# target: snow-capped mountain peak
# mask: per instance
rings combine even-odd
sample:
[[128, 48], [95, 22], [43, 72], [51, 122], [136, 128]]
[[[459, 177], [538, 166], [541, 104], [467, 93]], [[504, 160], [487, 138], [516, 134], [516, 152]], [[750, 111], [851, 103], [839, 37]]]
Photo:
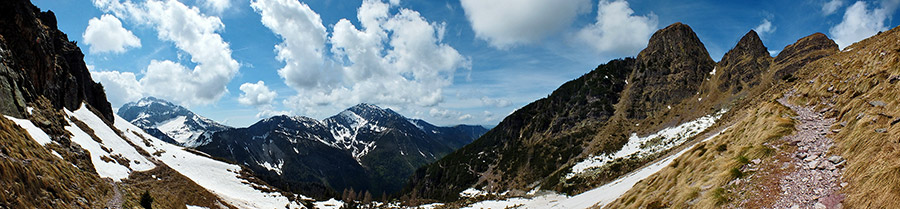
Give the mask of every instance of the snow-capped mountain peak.
[[152, 135], [163, 140], [171, 143], [189, 147], [195, 147], [208, 143], [207, 136], [211, 133], [231, 128], [196, 114], [183, 107], [161, 99], [153, 97], [147, 97], [135, 102], [125, 104], [118, 110], [117, 114], [137, 126], [142, 128]]

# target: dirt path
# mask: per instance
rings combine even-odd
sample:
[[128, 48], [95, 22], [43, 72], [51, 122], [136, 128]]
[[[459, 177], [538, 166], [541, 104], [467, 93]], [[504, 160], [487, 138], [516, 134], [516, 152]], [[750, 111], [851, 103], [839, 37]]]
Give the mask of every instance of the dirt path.
[[797, 169], [781, 178], [780, 183], [781, 194], [770, 208], [813, 208], [817, 209], [832, 208], [842, 208], [843, 195], [838, 192], [845, 184], [842, 180], [842, 169], [845, 162], [842, 157], [828, 154], [829, 149], [834, 145], [833, 140], [827, 136], [831, 125], [835, 122], [835, 118], [824, 118], [823, 111], [816, 111], [809, 107], [794, 105], [786, 100], [794, 92], [790, 92], [778, 101], [797, 113], [795, 127], [796, 131], [793, 135], [782, 138], [789, 143], [796, 144], [798, 148], [793, 154], [790, 163]]
[[108, 200], [106, 206], [107, 209], [119, 209], [123, 208], [122, 205], [124, 203], [121, 191], [117, 184], [110, 179], [106, 179], [108, 184], [112, 185], [114, 192], [113, 197]]

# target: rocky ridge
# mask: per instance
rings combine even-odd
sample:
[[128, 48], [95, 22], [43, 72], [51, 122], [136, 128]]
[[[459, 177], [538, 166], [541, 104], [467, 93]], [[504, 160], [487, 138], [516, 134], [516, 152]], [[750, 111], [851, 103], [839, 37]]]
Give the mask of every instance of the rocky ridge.
[[83, 102], [88, 104], [95, 109], [108, 121], [113, 121], [113, 112], [101, 84], [92, 81], [91, 76], [83, 60], [84, 56], [80, 49], [75, 42], [69, 41], [68, 36], [57, 29], [56, 18], [52, 11], [42, 12], [27, 0], [9, 0], [0, 2], [0, 27], [0, 93], [0, 113], [21, 118], [25, 113], [27, 104], [34, 102], [40, 97], [47, 98], [53, 107], [57, 109], [67, 108], [71, 110], [78, 109]]

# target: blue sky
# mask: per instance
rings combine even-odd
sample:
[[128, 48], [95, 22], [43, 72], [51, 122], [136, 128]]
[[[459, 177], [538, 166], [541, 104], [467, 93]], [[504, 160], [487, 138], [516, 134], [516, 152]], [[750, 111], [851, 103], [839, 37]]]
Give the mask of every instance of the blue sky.
[[517, 108], [547, 95], [564, 82], [574, 79], [611, 59], [637, 55], [654, 31], [675, 22], [682, 22], [691, 26], [704, 43], [713, 59], [718, 60], [749, 30], [755, 28], [773, 55], [798, 39], [816, 32], [825, 33], [843, 47], [870, 35], [896, 26], [898, 0], [866, 1], [829, 0], [769, 1], [702, 1], [499, 0], [410, 1], [406, 0], [330, 0], [308, 1], [284, 0], [137, 0], [133, 1], [111, 0], [76, 1], [64, 0], [33, 0], [40, 9], [55, 11], [60, 28], [83, 49], [95, 80], [103, 83], [115, 108], [145, 96], [160, 97], [186, 106], [199, 114], [233, 126], [246, 126], [273, 114], [300, 115], [323, 119], [357, 103], [364, 102], [391, 108], [409, 117], [420, 118], [439, 125], [466, 124], [495, 124]]

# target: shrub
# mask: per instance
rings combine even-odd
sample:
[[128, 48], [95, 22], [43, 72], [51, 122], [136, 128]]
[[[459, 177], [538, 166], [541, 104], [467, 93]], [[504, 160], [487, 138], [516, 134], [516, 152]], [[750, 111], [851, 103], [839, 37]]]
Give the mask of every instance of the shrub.
[[148, 193], [150, 192], [146, 191], [141, 195], [140, 201], [140, 205], [144, 208], [147, 209], [151, 209], [152, 207], [153, 197]]

